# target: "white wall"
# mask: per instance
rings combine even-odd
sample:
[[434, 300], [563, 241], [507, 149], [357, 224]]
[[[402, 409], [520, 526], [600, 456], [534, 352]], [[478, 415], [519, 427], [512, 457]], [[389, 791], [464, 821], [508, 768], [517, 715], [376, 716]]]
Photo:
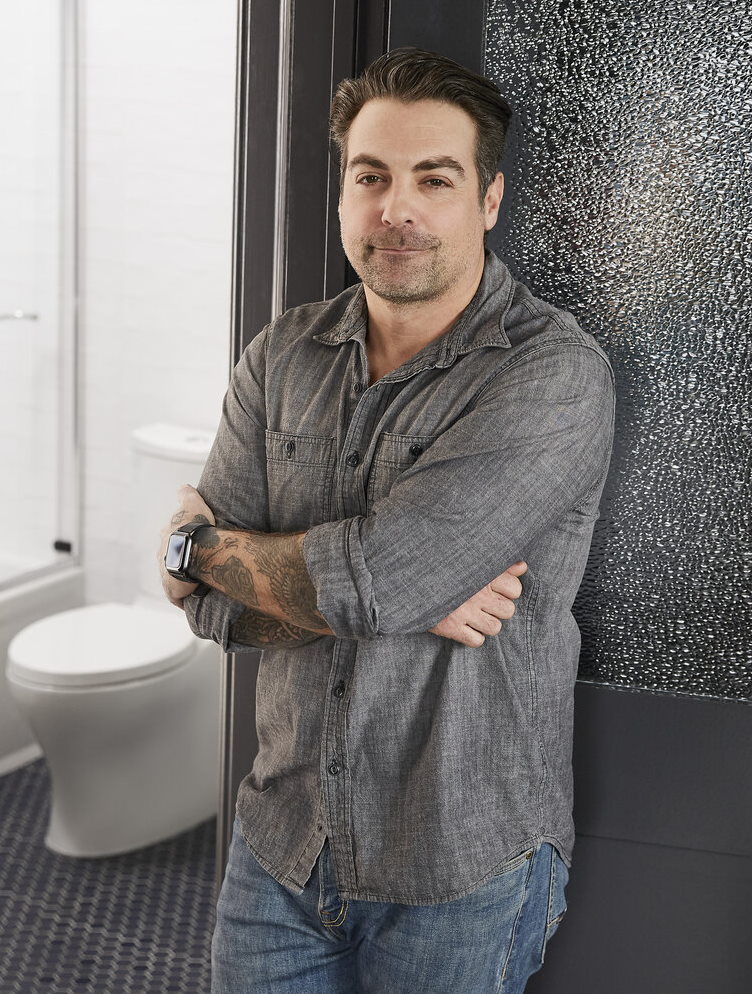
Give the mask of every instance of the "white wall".
[[0, 59], [0, 315], [21, 310], [39, 315], [36, 321], [0, 320], [0, 520], [7, 522], [0, 540], [0, 580], [54, 560], [52, 548], [57, 524], [57, 506], [51, 497], [57, 485], [57, 438], [54, 426], [58, 408], [59, 305], [60, 127], [60, 10], [45, 0], [30, 0], [25, 3], [0, 3], [0, 41], [3, 47]]
[[236, 0], [84, 0], [83, 199], [81, 216], [83, 248], [82, 296], [84, 373], [81, 398], [84, 408], [85, 497], [83, 506], [84, 548], [88, 602], [128, 599], [135, 593], [136, 551], [131, 540], [134, 510], [131, 501], [132, 465], [128, 433], [137, 425], [160, 420], [214, 430], [218, 421], [229, 370]]

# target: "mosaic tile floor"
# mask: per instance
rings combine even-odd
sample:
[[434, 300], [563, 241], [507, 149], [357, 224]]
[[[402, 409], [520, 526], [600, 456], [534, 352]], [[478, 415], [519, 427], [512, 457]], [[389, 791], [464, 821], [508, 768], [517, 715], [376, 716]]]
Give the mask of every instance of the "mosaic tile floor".
[[101, 859], [76, 859], [52, 853], [43, 844], [49, 807], [50, 777], [42, 759], [0, 778], [0, 994], [208, 994], [210, 987], [210, 944], [214, 921], [214, 874], [215, 820], [210, 821], [163, 843], [127, 854]]

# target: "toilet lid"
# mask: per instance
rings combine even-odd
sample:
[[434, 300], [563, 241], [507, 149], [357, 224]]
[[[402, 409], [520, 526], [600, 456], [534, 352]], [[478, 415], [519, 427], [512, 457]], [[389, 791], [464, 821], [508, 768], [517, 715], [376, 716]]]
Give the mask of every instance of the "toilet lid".
[[176, 609], [173, 614], [132, 605], [107, 603], [68, 610], [42, 619], [29, 625], [14, 637], [8, 648], [9, 671], [28, 681], [58, 686], [82, 686], [120, 683], [156, 674], [172, 668], [191, 656], [195, 647], [195, 635], [190, 631], [184, 613]]

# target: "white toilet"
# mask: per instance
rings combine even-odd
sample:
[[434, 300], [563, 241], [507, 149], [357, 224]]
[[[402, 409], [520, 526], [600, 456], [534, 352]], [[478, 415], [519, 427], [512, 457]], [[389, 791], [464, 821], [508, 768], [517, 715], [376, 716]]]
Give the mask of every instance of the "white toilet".
[[6, 673], [12, 695], [29, 722], [45, 755], [52, 781], [51, 815], [45, 842], [54, 851], [76, 857], [102, 857], [145, 847], [192, 827], [216, 813], [219, 793], [220, 650], [214, 643], [193, 636], [183, 613], [169, 603], [162, 592], [156, 558], [160, 530], [175, 508], [177, 487], [186, 482], [196, 484], [212, 441], [212, 434], [161, 424], [138, 429], [133, 434], [134, 462], [134, 529], [139, 547], [139, 593], [133, 604], [96, 604], [55, 614], [25, 627], [10, 643]]

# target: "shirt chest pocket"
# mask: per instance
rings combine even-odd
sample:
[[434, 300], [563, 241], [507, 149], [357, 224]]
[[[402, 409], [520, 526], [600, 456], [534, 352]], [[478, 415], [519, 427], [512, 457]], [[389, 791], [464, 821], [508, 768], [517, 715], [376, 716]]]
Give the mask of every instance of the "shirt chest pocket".
[[380, 435], [374, 454], [368, 479], [367, 500], [369, 509], [376, 500], [388, 494], [397, 478], [416, 462], [416, 461], [430, 446], [438, 435], [407, 435], [385, 432]]
[[265, 434], [270, 521], [272, 530], [285, 531], [303, 530], [331, 519], [332, 492], [334, 463], [334, 438], [286, 433], [267, 430]]

